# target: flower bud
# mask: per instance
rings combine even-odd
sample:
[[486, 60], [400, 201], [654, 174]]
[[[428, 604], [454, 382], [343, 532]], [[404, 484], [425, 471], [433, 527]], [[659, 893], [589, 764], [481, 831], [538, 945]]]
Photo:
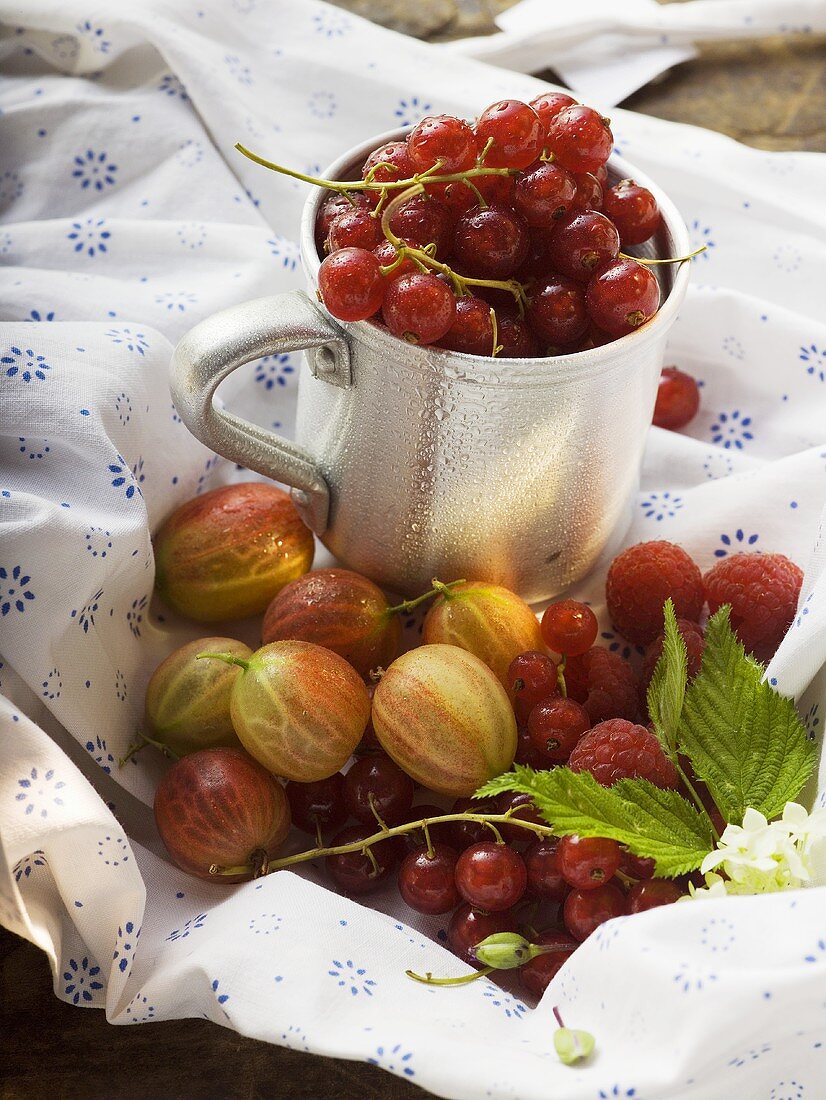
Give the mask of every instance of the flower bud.
[[479, 962], [495, 969], [509, 969], [521, 966], [533, 957], [533, 945], [520, 934], [513, 932], [494, 933], [482, 941], [474, 948], [474, 953]]
[[580, 1060], [588, 1057], [595, 1048], [595, 1037], [586, 1031], [561, 1027], [554, 1034], [554, 1045], [560, 1061], [567, 1065], [571, 1065]]

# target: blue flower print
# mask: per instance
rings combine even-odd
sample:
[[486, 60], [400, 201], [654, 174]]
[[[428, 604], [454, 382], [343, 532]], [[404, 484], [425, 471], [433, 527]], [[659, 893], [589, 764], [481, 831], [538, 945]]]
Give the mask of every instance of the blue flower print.
[[289, 378], [295, 371], [290, 354], [282, 354], [278, 355], [268, 355], [257, 361], [255, 368], [255, 381], [263, 385], [266, 390], [270, 390], [276, 385], [283, 387], [287, 385]]
[[725, 534], [720, 534], [720, 540], [721, 546], [715, 549], [714, 556], [718, 558], [722, 558], [726, 556], [731, 552], [739, 553], [755, 545], [759, 540], [759, 535], [754, 533], [747, 536], [743, 530], [738, 528], [733, 535]]
[[635, 1088], [627, 1088], [616, 1083], [613, 1087], [599, 1090], [598, 1096], [598, 1100], [632, 1100], [637, 1096], [637, 1092]]
[[673, 518], [679, 510], [683, 508], [684, 503], [681, 497], [666, 490], [660, 493], [652, 492], [641, 501], [641, 506], [645, 517], [660, 522], [667, 518]]
[[202, 224], [193, 222], [181, 226], [176, 230], [176, 235], [181, 246], [193, 250], [203, 246], [207, 235], [206, 227]]
[[90, 627], [94, 627], [95, 623], [95, 616], [99, 609], [100, 603], [103, 593], [103, 589], [99, 589], [83, 606], [80, 610], [71, 610], [70, 618], [75, 619], [82, 628], [84, 633], [88, 633]]
[[298, 1050], [309, 1052], [310, 1048], [307, 1044], [307, 1036], [303, 1029], [295, 1025], [289, 1025], [286, 1031], [280, 1034], [281, 1044], [289, 1049]]
[[50, 44], [52, 52], [56, 60], [65, 65], [69, 65], [75, 61], [79, 52], [79, 48], [77, 40], [74, 35], [68, 35], [64, 34], [53, 39]]
[[105, 335], [114, 343], [121, 346], [131, 353], [144, 356], [145, 350], [149, 348], [149, 344], [144, 334], [127, 327], [122, 328], [114, 328], [107, 331]]
[[730, 335], [725, 337], [722, 344], [723, 351], [731, 357], [742, 361], [745, 357], [745, 350], [742, 343], [735, 337]]
[[144, 613], [148, 599], [148, 595], [145, 595], [133, 600], [129, 609], [126, 614], [126, 621], [133, 636], [137, 638], [141, 637], [141, 628], [143, 621]]
[[312, 20], [315, 32], [327, 38], [341, 37], [350, 31], [352, 25], [351, 21], [346, 14], [332, 10], [313, 14]]
[[233, 54], [229, 54], [224, 56], [224, 62], [230, 75], [242, 86], [251, 86], [254, 82], [251, 70], [238, 55]]
[[300, 253], [299, 247], [297, 243], [283, 236], [277, 235], [267, 241], [272, 255], [279, 261], [281, 267], [289, 271], [295, 270], [299, 259]]
[[19, 446], [18, 451], [30, 460], [40, 460], [50, 453], [51, 449], [47, 440], [42, 440], [36, 443], [25, 437], [18, 437]]
[[752, 421], [751, 417], [743, 414], [738, 409], [733, 411], [719, 413], [711, 428], [713, 442], [720, 445], [724, 448], [742, 450], [745, 444], [754, 439], [751, 429]]
[[711, 227], [703, 225], [699, 219], [694, 219], [690, 224], [689, 229], [691, 240], [692, 251], [705, 245], [705, 251], [694, 257], [692, 262], [707, 261], [710, 259], [710, 255], [716, 244], [712, 236], [713, 231]]
[[169, 311], [183, 313], [192, 305], [196, 304], [198, 300], [197, 296], [188, 292], [182, 291], [176, 292], [164, 292], [155, 296], [155, 303], [164, 307]]
[[393, 116], [398, 120], [398, 125], [403, 126], [413, 125], [422, 119], [431, 109], [432, 104], [414, 95], [399, 100]]
[[170, 406], [171, 410], [171, 416], [173, 423], [177, 424], [182, 423], [182, 419], [175, 406], [173, 402]]
[[795, 620], [795, 626], [798, 630], [802, 626], [805, 619], [810, 614], [810, 606], [812, 603], [814, 597], [814, 593], [812, 591], [807, 597]]
[[821, 722], [818, 702], [811, 705], [804, 718], [804, 724], [807, 732], [807, 736], [809, 740], [813, 741], [817, 739]]
[[60, 671], [54, 667], [48, 674], [46, 679], [41, 683], [41, 694], [43, 698], [52, 701], [60, 697], [63, 685]]
[[85, 531], [85, 546], [87, 551], [94, 557], [106, 558], [113, 545], [111, 532], [101, 527], [91, 526]]
[[806, 372], [810, 376], [822, 383], [826, 381], [826, 350], [820, 349], [813, 343], [807, 346], [801, 346], [799, 356], [800, 360], [804, 363]]
[[51, 365], [47, 363], [44, 356], [37, 353], [31, 348], [22, 348], [13, 344], [4, 356], [0, 357], [1, 371], [7, 378], [18, 378], [27, 383], [46, 380], [46, 371], [51, 370]]
[[127, 688], [125, 678], [120, 669], [116, 670], [115, 687], [116, 698], [122, 703], [126, 701], [127, 697]]
[[632, 646], [617, 632], [612, 630], [600, 632], [600, 637], [603, 641], [603, 644], [612, 652], [617, 653], [628, 661], [634, 653], [643, 657], [646, 651], [644, 647], [638, 645]]
[[691, 964], [683, 963], [679, 967], [672, 979], [683, 994], [698, 992], [708, 989], [717, 979], [717, 974], [701, 969]]
[[159, 91], [171, 97], [179, 99], [185, 102], [189, 99], [185, 86], [179, 78], [174, 74], [170, 72], [163, 76], [158, 86]]
[[804, 961], [808, 963], [821, 963], [826, 962], [826, 940], [819, 939], [815, 947], [810, 954], [804, 956]]
[[194, 139], [189, 139], [181, 144], [175, 158], [182, 167], [188, 168], [192, 168], [202, 161], [204, 156], [204, 147], [202, 143]]
[[211, 988], [216, 997], [218, 1004], [222, 1005], [230, 999], [228, 994], [219, 992], [220, 983], [218, 979], [214, 979], [211, 984]]
[[129, 921], [122, 927], [118, 927], [117, 945], [113, 955], [113, 961], [117, 961], [117, 967], [120, 972], [125, 972], [134, 960], [137, 943], [141, 933], [140, 927], [136, 930], [133, 922]]
[[280, 930], [283, 921], [283, 917], [277, 914], [267, 914], [265, 913], [249, 921], [249, 928], [256, 934], [262, 934], [267, 936]]
[[36, 851], [18, 861], [14, 868], [14, 877], [16, 882], [20, 882], [21, 878], [29, 878], [33, 872], [37, 867], [42, 867], [47, 865], [47, 861], [43, 850], [36, 850]]
[[367, 1058], [367, 1062], [397, 1075], [412, 1078], [416, 1075], [410, 1063], [413, 1057], [413, 1052], [404, 1050], [402, 1044], [398, 1043], [391, 1047], [378, 1046], [374, 1056]]
[[127, 500], [132, 499], [135, 495], [142, 496], [141, 488], [136, 483], [131, 470], [127, 465], [122, 456], [117, 454], [118, 463], [113, 463], [108, 465], [108, 471], [116, 476], [111, 481], [112, 487], [118, 489], [125, 487], [124, 492]]
[[111, 774], [112, 767], [115, 762], [113, 755], [107, 749], [106, 741], [98, 735], [93, 742], [90, 740], [85, 743], [85, 747], [92, 756], [95, 761], [102, 769], [107, 774]]
[[118, 166], [112, 163], [107, 152], [97, 152], [88, 148], [84, 153], [74, 156], [72, 177], [78, 180], [82, 190], [90, 188], [100, 192], [116, 183], [116, 174]]
[[486, 982], [483, 996], [495, 1007], [501, 1010], [507, 1018], [522, 1020], [527, 1012], [527, 1007], [521, 1002], [512, 997], [492, 982]]
[[156, 1018], [155, 1015], [156, 1011], [155, 1006], [150, 1003], [147, 996], [139, 993], [135, 996], [126, 1009], [126, 1016], [131, 1023], [139, 1023], [148, 1022]]
[[126, 840], [121, 836], [105, 835], [98, 843], [98, 849], [97, 853], [106, 866], [116, 867], [129, 861], [129, 849]]
[[142, 456], [140, 456], [134, 466], [131, 467], [131, 471], [134, 482], [138, 487], [144, 483], [146, 476], [144, 472], [144, 460]]
[[199, 913], [199, 914], [185, 921], [181, 928], [173, 930], [165, 939], [169, 942], [174, 942], [180, 939], [186, 938], [194, 931], [202, 927], [207, 918], [207, 913]]
[[73, 957], [68, 960], [67, 970], [62, 974], [66, 984], [64, 990], [65, 994], [71, 997], [72, 1003], [76, 1005], [82, 1001], [89, 1004], [95, 999], [94, 994], [104, 988], [103, 984], [99, 979], [100, 967], [96, 965], [90, 965], [89, 957], [83, 957], [79, 964]]
[[56, 778], [54, 768], [43, 771], [33, 767], [27, 776], [17, 780], [17, 785], [22, 789], [16, 794], [15, 799], [22, 807], [26, 816], [38, 813], [41, 818], [47, 818], [51, 806], [64, 806], [63, 797], [55, 792], [65, 789], [66, 783]]
[[4, 617], [13, 610], [21, 613], [25, 612], [26, 602], [35, 600], [35, 595], [29, 586], [31, 579], [29, 575], [24, 574], [20, 565], [10, 567], [0, 566], [0, 616]]
[[772, 1051], [772, 1045], [768, 1043], [764, 1043], [752, 1048], [740, 1055], [738, 1055], [728, 1061], [727, 1065], [731, 1067], [740, 1068], [748, 1063], [756, 1061], [764, 1055]]
[[805, 1086], [792, 1079], [788, 1081], [783, 1080], [779, 1082], [771, 1089], [768, 1100], [803, 1100], [805, 1093]]
[[310, 112], [314, 117], [324, 120], [330, 119], [336, 114], [337, 106], [337, 102], [335, 96], [330, 91], [316, 91], [310, 95], [307, 101], [307, 105]]
[[87, 19], [77, 24], [76, 29], [77, 33], [88, 40], [95, 51], [104, 54], [108, 53], [111, 45], [110, 41], [106, 39], [106, 33], [102, 26], [93, 23]]
[[718, 451], [708, 454], [703, 464], [703, 470], [707, 478], [711, 480], [730, 475], [733, 471], [734, 464], [732, 458], [728, 455]]
[[4, 208], [23, 195], [24, 186], [17, 171], [11, 170], [7, 170], [0, 174], [0, 209]]
[[55, 320], [55, 311], [49, 311], [42, 313], [36, 309], [32, 309], [28, 317], [23, 320], [27, 321], [40, 323], [45, 322], [51, 322]]
[[13, 250], [13, 239], [10, 233], [5, 230], [0, 236], [0, 255], [7, 255]]
[[67, 235], [67, 239], [73, 242], [73, 250], [77, 253], [85, 252], [90, 258], [94, 258], [98, 254], [107, 252], [111, 233], [106, 227], [105, 219], [88, 218], [84, 221], [72, 222], [71, 230]]
[[115, 399], [115, 409], [118, 415], [118, 420], [123, 427], [130, 422], [133, 409], [130, 397], [124, 392], [121, 392]]
[[337, 985], [342, 988], [348, 988], [352, 996], [357, 996], [361, 994], [372, 996], [377, 983], [368, 977], [366, 969], [357, 967], [351, 959], [347, 959], [343, 964], [337, 960], [333, 960], [332, 964], [335, 969], [328, 970], [328, 974], [337, 980]]
[[701, 946], [712, 954], [720, 954], [728, 952], [735, 941], [735, 926], [728, 918], [712, 917], [701, 927], [699, 939]]
[[781, 271], [788, 274], [794, 273], [800, 268], [803, 258], [802, 253], [791, 244], [785, 243], [779, 246], [773, 254], [772, 258], [776, 267]]
[[219, 455], [214, 455], [205, 462], [204, 469], [197, 481], [195, 495], [200, 495], [206, 486], [212, 472], [219, 462]]

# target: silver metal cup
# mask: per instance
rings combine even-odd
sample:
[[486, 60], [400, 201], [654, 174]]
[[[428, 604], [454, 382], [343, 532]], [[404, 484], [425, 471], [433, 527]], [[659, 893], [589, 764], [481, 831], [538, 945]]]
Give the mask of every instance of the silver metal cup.
[[[184, 423], [202, 442], [226, 458], [293, 487], [293, 499], [305, 520], [339, 561], [392, 590], [412, 595], [428, 587], [432, 577], [482, 579], [504, 584], [531, 602], [551, 598], [587, 572], [604, 549], [619, 542], [628, 524], [669, 331], [687, 290], [689, 265], [655, 267], [663, 299], [658, 315], [636, 332], [599, 348], [551, 358], [495, 359], [408, 345], [373, 322], [341, 323], [315, 302], [319, 259], [314, 241], [315, 218], [324, 194], [315, 191], [304, 208], [300, 247], [310, 290], [257, 299], [219, 312], [196, 326], [177, 345], [171, 367], [171, 392]], [[298, 350], [307, 352], [299, 382], [296, 444], [214, 405], [218, 384], [237, 367], [259, 357]], [[654, 192], [662, 213], [661, 230], [637, 252], [649, 256], [684, 256], [690, 248], [687, 229], [673, 204], [652, 181], [616, 155], [608, 164], [611, 179], [633, 178]], [[398, 130], [373, 139], [343, 155], [324, 175], [334, 179], [356, 179], [369, 151], [406, 133]]]

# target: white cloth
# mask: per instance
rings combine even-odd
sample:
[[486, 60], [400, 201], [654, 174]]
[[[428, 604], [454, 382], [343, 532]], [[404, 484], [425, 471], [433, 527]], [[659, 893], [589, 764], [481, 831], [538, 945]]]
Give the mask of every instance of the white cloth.
[[[750, 1096], [811, 1099], [823, 1093], [826, 951], [823, 890], [684, 905], [610, 923], [578, 950], [535, 1011], [487, 980], [451, 990], [425, 988], [406, 979], [405, 968], [457, 974], [466, 969], [441, 946], [443, 922], [416, 917], [391, 887], [363, 906], [329, 892], [319, 869], [225, 888], [190, 878], [166, 861], [151, 818], [152, 791], [166, 763], [148, 749], [120, 771], [116, 765], [141, 725], [143, 686], [161, 656], [204, 630], [176, 620], [154, 600], [150, 533], [170, 510], [221, 477], [248, 476], [222, 467], [182, 427], [170, 403], [166, 374], [173, 343], [191, 324], [222, 306], [301, 284], [295, 236], [306, 187], [253, 166], [231, 151], [238, 138], [301, 169], [322, 166], [351, 144], [431, 111], [473, 112], [501, 95], [532, 96], [540, 83], [401, 38], [329, 6], [292, 0], [135, 0], [127, 9], [86, 0], [30, 0], [18, 31], [19, 8], [0, 2], [6, 24], [2, 97], [0, 409], [0, 684], [0, 920], [48, 952], [59, 998], [103, 1008], [112, 1024], [201, 1015], [251, 1036], [305, 1050], [372, 1061], [442, 1096], [512, 1100]], [[826, 330], [822, 316], [824, 159], [818, 155], [760, 153], [708, 132], [614, 112], [618, 147], [670, 191], [705, 253], [695, 261], [693, 284], [667, 356], [703, 380], [703, 409], [684, 434], [651, 431], [638, 510], [628, 541], [662, 536], [685, 544], [703, 568], [739, 548], [786, 552], [807, 569], [800, 612], [769, 673], [781, 689], [796, 695], [813, 736], [820, 738], [826, 706], [826, 550], [821, 515], [826, 485]], [[299, 359], [286, 355], [245, 367], [227, 401], [264, 424], [290, 427]], [[570, 1024], [596, 1033], [599, 1052], [591, 1066], [564, 1068], [551, 1050], [554, 1003]], [[575, 590], [602, 610], [603, 567]], [[604, 621], [603, 643], [629, 651]]]

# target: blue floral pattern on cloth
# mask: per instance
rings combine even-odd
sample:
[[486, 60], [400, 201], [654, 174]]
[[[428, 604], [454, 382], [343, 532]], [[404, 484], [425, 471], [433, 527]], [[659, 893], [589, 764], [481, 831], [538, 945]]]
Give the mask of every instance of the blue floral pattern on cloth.
[[87, 955], [78, 962], [73, 957], [68, 960], [67, 968], [63, 973], [64, 985], [64, 993], [71, 998], [73, 1004], [77, 1005], [82, 1002], [91, 1003], [96, 999], [95, 994], [104, 989], [104, 985], [100, 978], [100, 967], [92, 963]]
[[666, 490], [659, 492], [649, 493], [640, 503], [645, 517], [660, 522], [666, 519], [674, 517], [684, 506], [683, 498]]
[[20, 564], [12, 566], [0, 566], [0, 616], [4, 617], [13, 611], [24, 613], [28, 602], [34, 601], [36, 597], [31, 587], [31, 576], [24, 573], [23, 568]]
[[114, 755], [108, 751], [106, 741], [97, 734], [94, 741], [90, 740], [86, 742], [85, 747], [95, 761], [102, 769], [107, 774], [111, 774], [112, 767], [115, 763]]
[[48, 817], [54, 806], [64, 807], [64, 796], [58, 793], [66, 788], [65, 782], [59, 779], [54, 769], [39, 769], [33, 766], [27, 775], [17, 780], [17, 785], [20, 789], [15, 796], [16, 801], [21, 804], [25, 816], [35, 814], [44, 819]]
[[809, 345], [801, 346], [799, 356], [805, 367], [806, 374], [822, 383], [826, 381], [826, 349], [820, 349], [813, 343]]
[[118, 926], [117, 945], [113, 955], [113, 962], [117, 962], [117, 968], [120, 972], [124, 972], [133, 964], [138, 941], [141, 934], [141, 928], [136, 928], [134, 922], [128, 920], [122, 927]]
[[759, 535], [755, 533], [746, 535], [743, 529], [738, 528], [732, 535], [726, 533], [720, 534], [720, 541], [721, 545], [714, 550], [714, 556], [718, 558], [726, 557], [731, 552], [738, 553], [748, 550], [756, 544], [759, 540]]
[[256, 362], [254, 375], [255, 381], [259, 383], [267, 390], [271, 390], [275, 385], [285, 387], [293, 374], [296, 372], [289, 353], [266, 355]]
[[367, 1062], [377, 1066], [397, 1075], [412, 1078], [416, 1075], [410, 1063], [413, 1058], [413, 1052], [406, 1050], [401, 1043], [397, 1043], [391, 1047], [380, 1045], [376, 1048], [375, 1054], [367, 1058]]
[[129, 327], [113, 328], [107, 331], [106, 335], [114, 344], [119, 345], [129, 352], [143, 356], [149, 347], [149, 343], [144, 333], [135, 330]]
[[36, 868], [47, 866], [47, 862], [44, 851], [39, 849], [18, 861], [13, 870], [15, 881], [19, 883], [23, 878], [28, 879], [32, 874]]
[[337, 985], [342, 988], [348, 989], [352, 996], [364, 995], [372, 997], [377, 983], [368, 977], [366, 968], [359, 967], [350, 959], [346, 959], [344, 963], [334, 959], [332, 964], [333, 968], [328, 971], [329, 975], [337, 980]]
[[393, 113], [399, 126], [413, 125], [418, 122], [431, 111], [432, 105], [416, 94], [400, 99]]
[[168, 942], [174, 942], [189, 937], [192, 932], [202, 928], [207, 918], [207, 913], [200, 913], [186, 920], [180, 929], [176, 928], [170, 934], [165, 937]]
[[730, 412], [722, 412], [718, 414], [716, 421], [712, 424], [711, 433], [712, 442], [720, 445], [726, 449], [734, 448], [741, 451], [746, 444], [754, 439], [751, 429], [752, 419], [736, 409]]
[[107, 253], [112, 232], [106, 226], [106, 220], [102, 218], [88, 218], [83, 221], [72, 222], [71, 230], [67, 235], [67, 239], [73, 243], [73, 250], [77, 253], [85, 253], [90, 258], [94, 258], [102, 253]]
[[99, 192], [115, 184], [118, 166], [112, 162], [107, 152], [97, 152], [88, 148], [84, 153], [74, 156], [72, 177], [76, 179], [82, 189], [91, 188]]
[[7, 378], [18, 378], [27, 383], [46, 380], [46, 372], [52, 369], [45, 356], [30, 348], [22, 348], [13, 344], [0, 360], [2, 372]]

